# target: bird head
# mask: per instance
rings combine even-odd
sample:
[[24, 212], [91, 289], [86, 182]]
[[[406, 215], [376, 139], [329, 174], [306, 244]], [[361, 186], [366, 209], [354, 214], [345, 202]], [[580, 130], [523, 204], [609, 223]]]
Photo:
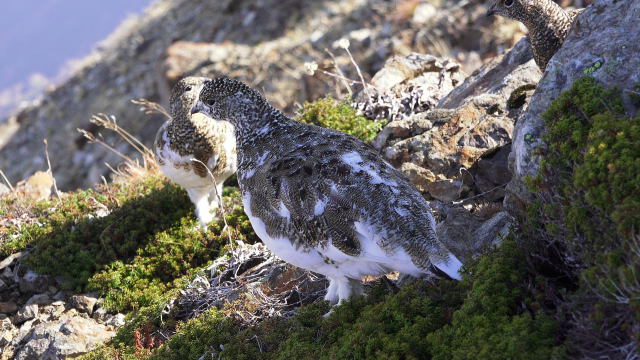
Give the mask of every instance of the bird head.
[[235, 125], [241, 120], [246, 119], [251, 119], [261, 114], [263, 108], [268, 107], [266, 101], [259, 92], [249, 87], [240, 81], [224, 77], [220, 77], [212, 79], [208, 79], [205, 83], [199, 95], [199, 99], [191, 110], [191, 114], [202, 113], [212, 118], [228, 121]]
[[185, 115], [189, 115], [191, 109], [198, 99], [198, 97], [205, 83], [209, 79], [202, 77], [185, 77], [176, 83], [173, 88], [170, 99], [170, 109], [172, 117], [176, 118]]
[[490, 7], [487, 12], [487, 16], [491, 16], [495, 14], [499, 15], [516, 20], [520, 21], [524, 20], [523, 17], [526, 13], [527, 7], [527, 0], [495, 0], [493, 4]]

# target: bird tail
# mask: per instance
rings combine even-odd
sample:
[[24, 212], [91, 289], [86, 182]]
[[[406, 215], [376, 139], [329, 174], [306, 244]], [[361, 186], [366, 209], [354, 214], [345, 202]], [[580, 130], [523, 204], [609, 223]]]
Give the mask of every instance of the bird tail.
[[439, 258], [437, 262], [432, 260], [431, 268], [430, 270], [436, 275], [448, 278], [457, 280], [461, 280], [461, 269], [463, 264], [452, 254], [450, 252], [448, 256], [445, 260], [440, 259]]

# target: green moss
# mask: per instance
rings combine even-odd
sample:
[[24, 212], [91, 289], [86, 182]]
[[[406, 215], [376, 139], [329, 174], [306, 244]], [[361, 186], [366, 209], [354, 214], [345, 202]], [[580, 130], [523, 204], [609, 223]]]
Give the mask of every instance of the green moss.
[[[219, 235], [223, 225], [220, 221], [211, 225], [211, 231], [206, 233], [196, 229], [193, 207], [184, 190], [158, 176], [152, 176], [126, 184], [118, 183], [99, 187], [95, 190], [82, 190], [65, 195], [61, 203], [56, 199], [30, 204], [29, 209], [37, 220], [25, 226], [10, 228], [7, 232], [15, 239], [0, 245], [0, 253], [5, 256], [27, 246], [34, 248], [25, 260], [28, 266], [40, 273], [65, 277], [64, 288], [78, 291], [97, 290], [105, 297], [105, 305], [110, 309], [119, 311], [138, 308], [152, 302], [154, 298], [176, 286], [179, 278], [192, 272], [218, 256], [228, 241], [227, 237]], [[227, 217], [229, 225], [238, 231], [240, 240], [251, 242], [256, 240], [248, 220], [242, 210], [237, 190], [226, 191]], [[12, 204], [4, 203], [2, 208], [12, 211]]]
[[558, 346], [557, 323], [539, 310], [524, 310], [540, 308], [527, 289], [531, 278], [522, 252], [516, 245], [514, 238], [510, 235], [500, 247], [482, 256], [468, 268], [462, 282], [441, 280], [433, 283], [417, 281], [406, 285], [396, 293], [390, 293], [385, 283], [377, 282], [369, 291], [367, 297], [354, 298], [335, 308], [330, 316], [323, 317], [329, 308], [326, 302], [319, 302], [299, 308], [297, 314], [290, 319], [272, 318], [243, 329], [229, 317], [224, 317], [218, 310], [212, 310], [178, 327], [175, 335], [166, 343], [152, 352], [136, 349], [131, 339], [135, 329], [158, 328], [161, 323], [152, 314], [162, 308], [145, 309], [133, 324], [121, 329], [112, 344], [101, 349], [90, 359], [101, 359], [132, 356], [137, 359], [146, 358], [150, 353], [152, 359], [199, 359], [203, 354], [205, 359], [348, 359], [558, 359], [563, 357], [563, 348]]
[[564, 350], [562, 346], [557, 346], [558, 323], [541, 311], [523, 311], [523, 305], [532, 308], [539, 307], [528, 293], [523, 280], [528, 277], [525, 257], [512, 238], [505, 240], [501, 247], [490, 256], [483, 256], [473, 267], [473, 271], [463, 281], [469, 288], [468, 294], [461, 308], [456, 311], [450, 324], [427, 336], [428, 341], [433, 346], [433, 360], [464, 359], [559, 359], [564, 357]]
[[[543, 116], [547, 130], [543, 139], [549, 148], [541, 154], [545, 157], [534, 189], [544, 194], [533, 212], [536, 226], [550, 243], [556, 243], [569, 250], [579, 263], [580, 289], [571, 297], [575, 311], [592, 322], [590, 332], [599, 333], [596, 337], [612, 336], [614, 342], [637, 337], [630, 329], [639, 329], [640, 321], [634, 316], [638, 309], [630, 302], [620, 301], [619, 297], [640, 298], [637, 288], [626, 286], [639, 280], [635, 274], [640, 273], [640, 259], [637, 252], [637, 232], [640, 227], [640, 128], [640, 117], [630, 117], [624, 114], [624, 95], [619, 89], [602, 87], [594, 78], [585, 77], [578, 80], [555, 100]], [[573, 343], [580, 343], [583, 339], [573, 338]], [[610, 321], [614, 318], [621, 320], [615, 324]]]
[[339, 101], [329, 97], [318, 100], [312, 103], [306, 101], [298, 116], [298, 120], [304, 122], [344, 132], [356, 137], [365, 142], [371, 141], [385, 124], [387, 123], [383, 121], [373, 121], [366, 119], [363, 115], [358, 115], [356, 110], [350, 106], [347, 101]]

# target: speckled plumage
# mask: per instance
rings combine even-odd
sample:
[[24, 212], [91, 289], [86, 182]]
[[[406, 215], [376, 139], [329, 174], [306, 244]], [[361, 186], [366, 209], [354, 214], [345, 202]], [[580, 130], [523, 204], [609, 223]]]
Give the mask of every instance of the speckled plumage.
[[529, 31], [529, 35], [532, 46], [534, 59], [537, 65], [544, 71], [548, 62], [561, 46], [569, 31], [575, 18], [584, 9], [566, 11], [557, 4], [551, 0], [496, 0], [486, 13], [489, 15], [498, 14], [519, 21], [525, 25]]
[[379, 275], [395, 270], [414, 275], [440, 270], [455, 278], [459, 278], [460, 263], [436, 237], [435, 222], [428, 205], [419, 192], [402, 174], [386, 162], [367, 145], [352, 136], [336, 131], [294, 121], [275, 109], [256, 91], [237, 81], [220, 77], [206, 84], [193, 111], [203, 111], [213, 118], [226, 119], [234, 124], [238, 154], [238, 178], [246, 211], [257, 234], [275, 254], [294, 265], [324, 274], [331, 280], [326, 299], [334, 303], [360, 291], [359, 280], [363, 275]]
[[[222, 184], [236, 169], [236, 158], [235, 139], [233, 133], [233, 127], [229, 122], [210, 119], [202, 114], [191, 114], [191, 109], [195, 103], [204, 84], [207, 79], [202, 77], [188, 77], [179, 81], [173, 88], [170, 103], [170, 110], [172, 118], [163, 124], [156, 134], [155, 147], [156, 158], [160, 168], [166, 176], [186, 189], [192, 201], [196, 207], [196, 214], [202, 227], [206, 229], [206, 225], [215, 217], [211, 212], [220, 206], [217, 194], [222, 195]], [[215, 180], [215, 187], [207, 168], [202, 164], [206, 164]]]

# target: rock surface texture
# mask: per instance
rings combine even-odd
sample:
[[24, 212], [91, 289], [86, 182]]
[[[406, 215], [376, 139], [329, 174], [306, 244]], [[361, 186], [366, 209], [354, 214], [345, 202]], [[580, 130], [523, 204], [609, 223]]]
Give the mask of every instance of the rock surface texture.
[[[522, 104], [516, 107], [511, 106], [509, 100], [514, 92], [524, 86], [535, 84], [542, 75], [532, 59], [530, 46], [527, 40], [521, 40], [512, 50], [503, 57], [493, 60], [478, 70], [431, 108], [391, 122], [381, 131], [373, 142], [389, 162], [403, 171], [419, 189], [435, 199], [443, 201], [454, 201], [462, 197], [464, 193], [472, 196], [506, 184], [510, 178], [505, 164], [507, 152], [499, 148], [509, 147], [515, 121], [526, 107], [526, 92]], [[408, 78], [393, 87], [394, 92], [411, 92], [406, 89], [420, 86], [429, 87], [434, 85], [416, 85], [411, 73], [407, 73]], [[444, 72], [441, 78], [424, 77], [424, 81], [449, 82], [448, 73]], [[474, 165], [480, 161], [490, 165], [494, 171], [485, 171]], [[493, 201], [501, 197], [490, 194]], [[378, 74], [392, 73], [383, 69]]]
[[122, 314], [110, 314], [100, 305], [102, 301], [93, 294], [75, 294], [59, 290], [57, 282], [51, 277], [40, 275], [23, 267], [18, 261], [25, 254], [17, 253], [0, 261], [0, 359], [41, 360], [54, 360], [77, 356], [86, 353], [114, 336], [117, 328], [124, 324]]
[[[546, 128], [541, 116], [556, 97], [571, 86], [575, 80], [586, 75], [592, 76], [608, 87], [616, 86], [627, 92], [640, 82], [640, 57], [640, 41], [637, 41], [637, 35], [630, 37], [629, 34], [640, 34], [640, 1], [625, 1], [603, 0], [595, 2], [577, 17], [572, 30], [567, 37], [562, 47], [550, 61], [543, 77], [538, 84], [527, 111], [521, 115], [516, 124], [513, 136], [513, 150], [509, 159], [513, 177], [507, 188], [507, 198], [504, 204], [514, 212], [521, 212], [525, 205], [533, 199], [525, 183], [525, 178], [535, 176], [540, 168], [540, 157], [536, 155], [536, 149], [544, 145], [540, 139]], [[630, 115], [638, 110], [628, 101], [625, 106]]]

